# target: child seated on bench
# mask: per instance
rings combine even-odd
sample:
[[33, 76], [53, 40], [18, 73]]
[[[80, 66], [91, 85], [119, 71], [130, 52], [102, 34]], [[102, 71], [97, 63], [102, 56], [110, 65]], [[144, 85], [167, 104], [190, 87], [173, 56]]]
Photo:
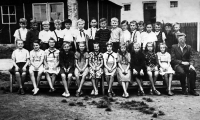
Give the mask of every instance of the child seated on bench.
[[94, 88], [91, 93], [91, 95], [98, 95], [98, 79], [101, 79], [101, 75], [103, 74], [103, 68], [102, 70], [103, 62], [103, 55], [100, 51], [99, 53], [99, 43], [93, 43], [93, 46], [94, 52], [90, 52], [89, 55], [90, 55], [89, 62], [90, 67], [89, 70], [90, 74], [90, 78], [92, 79], [93, 88]]
[[120, 81], [123, 88], [124, 92], [122, 96], [123, 97], [128, 98], [129, 96], [128, 92], [127, 91], [129, 85], [130, 79], [131, 81], [131, 76], [130, 65], [131, 57], [129, 52], [127, 52], [126, 47], [126, 43], [122, 43], [120, 46], [120, 48], [118, 52], [118, 60], [117, 58], [118, 62], [117, 75], [119, 81]]
[[[60, 72], [63, 84], [64, 85], [65, 91], [62, 95], [62, 96], [67, 97], [71, 96], [70, 95], [70, 94], [68, 90], [68, 88], [71, 82], [72, 76], [74, 73], [74, 60], [75, 60], [74, 56], [74, 52], [69, 50], [71, 49], [71, 42], [64, 42], [61, 50], [59, 54], [60, 66]], [[67, 76], [67, 81], [66, 79]]]
[[[44, 51], [40, 49], [40, 40], [35, 40], [33, 43], [33, 49], [30, 53], [30, 66], [29, 68], [30, 78], [33, 84], [34, 89], [33, 90], [33, 95], [36, 95], [37, 94], [39, 90], [38, 86], [41, 78], [41, 76], [44, 70], [43, 64], [44, 58]], [[38, 73], [36, 79], [35, 76], [35, 71], [39, 72]]]
[[45, 69], [44, 71], [46, 75], [46, 78], [50, 86], [50, 88], [49, 92], [53, 92], [55, 91], [54, 84], [56, 77], [56, 76], [59, 72], [60, 71], [59, 62], [59, 49], [58, 51], [55, 47], [55, 40], [51, 38], [50, 38], [48, 42], [49, 44], [49, 48], [45, 50], [45, 56], [44, 61]]
[[167, 48], [166, 44], [164, 43], [160, 43], [159, 48], [160, 48], [160, 52], [157, 53], [158, 61], [160, 68], [160, 73], [163, 77], [164, 76], [166, 84], [167, 84], [167, 94], [170, 96], [174, 95], [173, 94], [173, 92], [171, 90], [171, 83], [173, 78], [173, 74], [175, 73], [171, 66], [170, 61], [171, 63], [171, 55], [168, 53], [166, 48]]
[[[78, 90], [76, 92], [76, 96], [78, 97], [83, 94], [81, 90], [83, 85], [85, 81], [86, 75], [88, 75], [89, 70], [88, 69], [88, 60], [89, 56], [87, 51], [86, 53], [86, 49], [85, 42], [79, 42], [79, 50], [81, 51], [77, 51], [75, 54], [75, 67], [76, 65], [75, 69], [74, 74], [75, 72], [76, 81], [78, 85]], [[80, 78], [81, 76], [81, 80], [80, 82]]]
[[154, 43], [152, 42], [147, 42], [146, 46], [145, 55], [145, 61], [147, 70], [147, 74], [151, 83], [151, 87], [152, 86], [150, 90], [150, 94], [153, 95], [151, 94], [161, 95], [161, 94], [157, 89], [156, 91], [155, 84], [158, 77], [159, 72], [158, 69], [157, 57], [154, 51], [155, 47], [154, 48]]
[[112, 42], [108, 42], [106, 43], [107, 47], [107, 53], [106, 51], [103, 55], [104, 61], [104, 70], [106, 78], [106, 79], [108, 86], [108, 96], [111, 97], [115, 96], [115, 94], [112, 89], [112, 86], [114, 81], [114, 77], [116, 73], [117, 59], [117, 54], [112, 50], [113, 44]]
[[19, 87], [18, 94], [24, 95], [25, 93], [23, 88], [24, 82], [26, 75], [26, 74], [28, 70], [29, 58], [29, 54], [28, 50], [27, 50], [23, 48], [24, 44], [23, 40], [19, 39], [16, 40], [17, 49], [13, 51], [12, 55], [13, 65], [14, 65], [12, 69], [11, 68], [11, 72], [13, 71], [15, 74], [16, 80], [18, 81]]
[[141, 48], [140, 43], [135, 43], [133, 47], [132, 45], [133, 49], [133, 50], [131, 54], [131, 68], [133, 73], [133, 77], [134, 77], [136, 81], [139, 86], [138, 91], [138, 96], [143, 96], [145, 95], [142, 85], [143, 85], [143, 81], [142, 81], [144, 76], [145, 62], [145, 58]]

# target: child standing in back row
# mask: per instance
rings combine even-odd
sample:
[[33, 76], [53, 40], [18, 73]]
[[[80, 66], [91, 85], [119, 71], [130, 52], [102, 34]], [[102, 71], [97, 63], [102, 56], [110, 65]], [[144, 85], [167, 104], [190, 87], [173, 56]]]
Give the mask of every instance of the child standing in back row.
[[50, 25], [49, 21], [43, 21], [42, 24], [43, 28], [42, 32], [41, 30], [39, 34], [39, 38], [41, 41], [41, 49], [44, 50], [48, 49], [49, 47], [49, 43], [48, 45], [49, 40], [52, 36], [52, 32], [50, 31], [50, 27], [49, 23]]
[[54, 21], [54, 25], [55, 29], [56, 30], [52, 31], [52, 37], [56, 42], [55, 48], [57, 49], [61, 49], [63, 42], [63, 35], [64, 37], [63, 32], [61, 29], [62, 25], [62, 21], [58, 19]]
[[128, 21], [127, 20], [123, 20], [121, 23], [123, 33], [122, 31], [122, 34], [123, 38], [121, 42], [120, 40], [120, 44], [121, 44], [125, 43], [127, 48], [130, 42], [131, 36], [131, 35], [129, 31], [127, 30], [128, 26]]
[[106, 43], [109, 41], [111, 32], [107, 27], [107, 19], [105, 18], [101, 18], [99, 22], [100, 22], [100, 28], [96, 33], [95, 38], [95, 42], [99, 43], [100, 48], [100, 52], [104, 53], [105, 52], [107, 51], [106, 47]]
[[91, 52], [93, 51], [93, 44], [95, 39], [95, 35], [97, 31], [97, 27], [96, 29], [97, 24], [97, 20], [94, 18], [92, 18], [90, 23], [91, 27], [92, 28], [88, 28], [87, 32], [88, 30], [89, 39], [88, 44], [90, 53]]
[[16, 45], [16, 40], [19, 39], [23, 40], [25, 49], [26, 47], [26, 37], [28, 30], [29, 29], [26, 29], [27, 24], [27, 20], [24, 18], [20, 18], [19, 22], [20, 28], [16, 30], [14, 34], [15, 39], [15, 43]]
[[166, 39], [165, 33], [161, 31], [161, 27], [162, 29], [161, 24], [160, 22], [156, 22], [155, 25], [155, 33], [157, 37], [156, 46], [156, 52], [160, 51], [159, 50], [159, 44], [161, 43], [165, 43], [165, 39]]
[[39, 36], [39, 31], [37, 30], [38, 28], [38, 24], [36, 20], [34, 19], [30, 21], [31, 25], [31, 29], [27, 32], [26, 39], [26, 47], [28, 51], [34, 50], [33, 49], [33, 44], [34, 40], [37, 40]]
[[116, 52], [118, 51], [119, 47], [120, 40], [121, 42], [123, 38], [121, 37], [123, 37], [122, 33], [122, 29], [118, 27], [118, 23], [119, 25], [118, 20], [115, 16], [114, 18], [111, 19], [111, 25], [112, 29], [111, 27], [111, 33], [110, 40], [109, 41], [113, 43], [113, 51]]

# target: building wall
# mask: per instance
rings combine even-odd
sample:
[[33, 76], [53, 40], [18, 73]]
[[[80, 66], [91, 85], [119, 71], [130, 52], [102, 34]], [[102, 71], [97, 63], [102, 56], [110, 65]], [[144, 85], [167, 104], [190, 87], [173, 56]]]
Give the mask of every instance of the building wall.
[[187, 22], [198, 22], [200, 21], [200, 17], [198, 17], [200, 14], [200, 0], [175, 0], [178, 1], [178, 7], [174, 8], [170, 8], [170, 1], [174, 1], [172, 0], [123, 0], [122, 3], [122, 4], [131, 3], [131, 10], [129, 11], [124, 11], [124, 8], [121, 9], [121, 19], [124, 20], [124, 19], [129, 21], [134, 20], [141, 21], [139, 20], [144, 20], [143, 11], [143, 2], [155, 1], [156, 3], [156, 21], [160, 21], [164, 20], [166, 22], [175, 23], [173, 22], [178, 22], [182, 23]]

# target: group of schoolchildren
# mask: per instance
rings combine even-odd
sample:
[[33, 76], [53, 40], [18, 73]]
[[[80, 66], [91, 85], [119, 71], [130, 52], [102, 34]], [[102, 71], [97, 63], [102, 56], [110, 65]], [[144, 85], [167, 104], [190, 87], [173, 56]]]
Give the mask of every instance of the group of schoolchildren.
[[[18, 94], [25, 94], [23, 86], [27, 71], [29, 72], [34, 88], [32, 91], [34, 96], [38, 93], [40, 80], [44, 72], [50, 87], [49, 93], [55, 91], [54, 85], [57, 75], [61, 75], [61, 77], [65, 90], [62, 96], [67, 97], [71, 96], [68, 90], [72, 81], [73, 76], [75, 76], [78, 88], [76, 92], [77, 97], [83, 94], [82, 89], [85, 80], [87, 76], [92, 80], [93, 89], [90, 95], [98, 95], [98, 82], [104, 73], [108, 85], [108, 89], [107, 93], [109, 97], [116, 96], [112, 88], [115, 76], [117, 76], [118, 81], [124, 91], [122, 96], [126, 98], [130, 96], [127, 91], [129, 84], [134, 79], [139, 84], [138, 95], [145, 95], [143, 88], [143, 76], [147, 74], [151, 84], [150, 94], [161, 95], [161, 93], [156, 89], [155, 84], [159, 74], [162, 75], [167, 83], [167, 94], [171, 96], [173, 94], [171, 90], [171, 84], [174, 71], [170, 65], [171, 57], [169, 52], [173, 44], [177, 44], [177, 35], [179, 32], [180, 24], [176, 23], [173, 27], [170, 23], [165, 24], [165, 32], [162, 32], [162, 27], [160, 22], [155, 22], [155, 32], [153, 32], [153, 25], [149, 23], [145, 25], [144, 21], [137, 22], [132, 20], [130, 24], [125, 20], [121, 22], [121, 29], [118, 24], [119, 20], [115, 17], [111, 19], [111, 29], [108, 29], [107, 24], [107, 18], [101, 18], [99, 22], [100, 28], [97, 28], [97, 19], [92, 19], [90, 23], [91, 27], [87, 30], [84, 29], [85, 22], [82, 18], [77, 21], [77, 25], [78, 29], [74, 30], [71, 28], [72, 22], [70, 19], [65, 20], [64, 23], [65, 29], [61, 30], [62, 22], [61, 20], [54, 20], [55, 30], [50, 32], [50, 25], [48, 21], [42, 21], [43, 30], [39, 32], [38, 30], [38, 24], [36, 20], [31, 20], [31, 29], [27, 31], [26, 27], [27, 23], [26, 19], [21, 18], [19, 24], [21, 28], [16, 30], [14, 35], [17, 48], [13, 53], [12, 56], [14, 66], [12, 69], [15, 73], [16, 79], [19, 84]], [[37, 76], [34, 75], [37, 70]], [[172, 32], [172, 28], [174, 28], [174, 32]]]

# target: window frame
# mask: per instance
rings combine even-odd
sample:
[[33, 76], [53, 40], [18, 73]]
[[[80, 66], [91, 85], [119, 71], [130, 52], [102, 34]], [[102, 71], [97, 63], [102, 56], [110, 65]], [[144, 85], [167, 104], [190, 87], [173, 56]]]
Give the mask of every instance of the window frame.
[[[178, 1], [170, 1], [170, 8], [177, 8], [178, 6]], [[176, 7], [175, 5], [176, 3]]]
[[[62, 20], [63, 22], [65, 17], [64, 14], [65, 16], [64, 11], [64, 2], [54, 2], [50, 3], [32, 3], [32, 15], [34, 19], [35, 17], [34, 13], [35, 9], [34, 11], [34, 5], [46, 5], [46, 20], [50, 21], [48, 22], [54, 22], [52, 21], [51, 20], [50, 15], [51, 17], [50, 12], [51, 14], [50, 9], [50, 5], [55, 5], [59, 4], [63, 5], [62, 11], [63, 19]], [[40, 20], [39, 20], [39, 21], [43, 22]]]
[[[1, 8], [1, 12], [2, 24], [17, 24], [16, 11], [16, 6], [14, 5], [2, 5], [0, 6]], [[3, 14], [3, 7], [6, 6], [8, 7], [8, 10], [8, 12], [7, 10], [8, 14]], [[10, 22], [10, 16], [13, 15], [15, 16], [15, 22]], [[13, 14], [10, 13], [10, 8], [9, 7], [12, 6], [14, 7], [14, 9], [15, 13]], [[8, 23], [4, 22], [4, 18], [3, 20], [4, 15], [8, 16], [8, 20], [9, 22]]]
[[[124, 9], [124, 11], [131, 11], [131, 5], [132, 4], [128, 3], [123, 5]], [[129, 10], [126, 10], [125, 7], [127, 5], [129, 5]]]

